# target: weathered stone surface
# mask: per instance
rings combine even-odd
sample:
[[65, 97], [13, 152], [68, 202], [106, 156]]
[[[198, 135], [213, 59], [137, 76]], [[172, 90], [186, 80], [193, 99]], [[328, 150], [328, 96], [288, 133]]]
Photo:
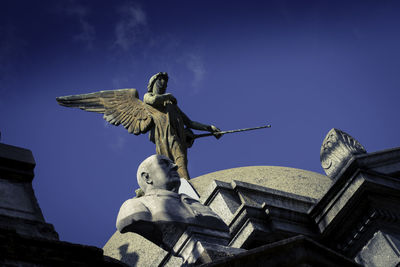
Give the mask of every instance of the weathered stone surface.
[[216, 260], [219, 259], [236, 255], [245, 251], [244, 249], [233, 248], [233, 247], [219, 245], [214, 243], [202, 242], [196, 242], [195, 245], [196, 248], [194, 249], [195, 253], [190, 253], [197, 256], [197, 258], [190, 262], [194, 262], [194, 265], [199, 265], [204, 263], [208, 263]]
[[228, 225], [231, 223], [233, 217], [238, 209], [242, 203], [237, 193], [233, 189], [232, 184], [223, 182], [217, 180], [213, 180], [207, 192], [208, 197], [206, 199], [202, 199], [204, 204], [208, 205], [215, 212], [219, 215], [224, 222]]
[[0, 229], [15, 230], [19, 234], [23, 236], [31, 237], [46, 238], [44, 239], [59, 240], [58, 234], [55, 230], [52, 224], [50, 224], [43, 222], [34, 220], [24, 219], [16, 217], [12, 217], [8, 216], [0, 215]]
[[263, 244], [269, 243], [300, 234], [311, 236], [317, 236], [319, 232], [311, 219], [308, 215], [308, 210], [318, 201], [316, 199], [258, 185], [235, 180], [230, 183], [222, 182], [217, 180], [212, 183], [207, 191], [207, 198], [203, 199], [204, 203], [214, 209], [221, 217], [230, 228], [231, 238], [229, 246], [237, 248], [251, 249]]
[[[133, 233], [126, 233], [122, 234], [117, 231], [108, 241], [103, 248], [106, 255], [124, 262], [130, 266], [157, 266], [160, 264], [167, 266], [179, 266], [183, 263], [182, 258], [173, 256], [153, 243], [137, 234]], [[214, 259], [217, 255], [221, 256], [222, 255], [231, 255], [238, 250], [228, 248], [224, 246], [217, 247], [221, 250], [219, 255], [218, 251], [209, 251], [210, 246], [213, 247], [213, 244], [227, 244], [229, 237], [228, 233], [219, 232], [224, 237], [217, 235], [217, 239], [213, 238], [218, 233], [212, 233], [212, 230], [197, 228], [197, 230], [191, 233], [186, 231], [176, 243], [175, 247], [176, 253], [189, 253], [191, 249], [195, 249], [200, 254], [195, 254], [195, 257], [191, 257], [191, 260], [196, 261], [199, 257], [201, 262], [210, 258]], [[200, 240], [203, 242], [197, 243], [195, 242]], [[192, 244], [192, 247], [188, 247], [188, 244]], [[207, 241], [213, 241], [212, 243], [208, 243]], [[191, 255], [186, 255], [188, 259]], [[204, 235], [200, 235], [203, 231]], [[201, 238], [199, 239], [199, 233]]]
[[38, 207], [31, 184], [28, 182], [19, 182], [11, 181], [7, 179], [0, 179], [0, 193], [2, 196], [0, 203], [0, 215], [5, 215], [7, 216], [33, 220], [45, 222], [41, 211]]
[[397, 266], [400, 262], [400, 237], [389, 233], [385, 233], [381, 231], [377, 231], [367, 244], [358, 254], [355, 259], [359, 263], [367, 267], [378, 267], [385, 266], [389, 267], [393, 266], [393, 267]]
[[[372, 153], [352, 153], [333, 181], [326, 176], [311, 172], [289, 168], [261, 166], [238, 168], [216, 172], [192, 179], [191, 182], [201, 196], [201, 201], [219, 214], [230, 229], [229, 247], [249, 249], [247, 251], [233, 257], [227, 256], [223, 259], [215, 259], [208, 266], [358, 266], [352, 259], [356, 259], [365, 266], [396, 266], [398, 262], [400, 237], [400, 214], [398, 210], [400, 203], [400, 147]], [[199, 243], [189, 242], [198, 255], [204, 253], [206, 259], [210, 260], [212, 255], [207, 252], [208, 242]], [[297, 233], [317, 239], [319, 244], [307, 238], [293, 238]], [[157, 261], [171, 267], [170, 258], [166, 257]], [[203, 263], [200, 255], [196, 264]]]
[[[365, 245], [370, 243], [372, 248], [374, 234], [378, 231], [389, 232], [396, 236], [400, 236], [400, 215], [398, 207], [400, 206], [400, 179], [399, 175], [400, 148], [366, 154], [356, 155], [340, 172], [335, 182], [325, 195], [310, 212], [320, 230], [323, 243], [341, 253], [350, 257], [356, 257]], [[374, 255], [368, 249], [364, 251], [363, 257], [371, 259]], [[368, 251], [369, 255], [365, 256]]]
[[348, 267], [352, 267], [361, 266], [350, 259], [346, 258], [339, 254], [315, 242], [308, 238], [302, 236], [298, 236], [274, 243], [258, 247], [236, 255], [215, 260], [215, 261], [201, 265], [203, 267], [207, 267], [216, 266], [221, 267], [225, 266], [229, 267], [256, 266], [277, 266], [297, 266], [318, 267], [322, 266], [329, 267], [335, 267], [339, 266]]
[[210, 262], [218, 258], [237, 254], [244, 251], [243, 249], [234, 248], [227, 246], [230, 238], [230, 236], [228, 232], [212, 230], [203, 228], [190, 226], [176, 243], [173, 249], [176, 254], [181, 256], [183, 260], [183, 264], [187, 265]]
[[356, 158], [354, 163], [346, 169], [344, 171], [348, 172], [348, 169], [360, 168], [361, 169], [375, 172], [391, 176], [392, 177], [400, 178], [400, 148], [391, 148], [393, 149], [388, 149], [371, 153], [358, 155], [354, 157]]
[[31, 182], [34, 176], [34, 172], [33, 171], [36, 164], [33, 156], [31, 151], [27, 149], [22, 148], [0, 143], [0, 179], [8, 179], [14, 181], [20, 181]]
[[400, 181], [394, 181], [387, 177], [383, 177], [365, 172], [360, 172], [349, 181], [344, 188], [333, 187], [331, 192], [316, 205], [311, 211], [310, 215], [315, 219], [325, 241], [328, 245], [349, 256], [354, 257], [358, 252], [370, 239], [375, 231], [379, 229], [383, 230], [388, 228], [392, 229], [396, 233], [400, 233], [400, 214], [397, 209], [400, 205]]
[[[231, 223], [235, 233], [244, 226], [242, 233], [235, 236], [236, 244], [242, 243], [236, 247], [258, 245], [276, 241], [276, 236], [289, 237], [278, 232], [272, 239], [270, 234], [273, 228], [266, 229], [265, 220], [269, 220], [266, 213], [266, 208], [261, 205], [262, 199], [267, 200], [272, 206], [285, 207], [289, 213], [284, 212], [277, 216], [277, 210], [273, 212], [275, 218], [287, 218], [283, 222], [294, 216], [301, 221], [292, 224], [295, 229], [299, 223], [305, 232], [304, 212], [329, 188], [331, 181], [328, 177], [317, 173], [292, 168], [263, 166], [246, 167], [220, 171], [192, 179], [191, 182], [200, 194], [203, 202], [207, 200], [206, 204], [222, 217], [225, 223]], [[115, 233], [103, 248], [106, 255], [123, 260], [129, 258], [120, 254], [119, 248], [124, 245], [129, 254], [135, 253], [135, 260], [127, 262], [131, 266], [155, 266], [162, 263], [168, 266], [175, 266], [170, 262], [183, 262], [180, 258], [172, 257], [170, 261], [167, 252], [156, 246], [149, 241], [133, 233], [121, 234]], [[243, 206], [238, 193], [238, 189], [245, 198], [247, 204], [254, 203], [256, 207]], [[301, 211], [304, 215], [298, 214], [297, 210]], [[256, 190], [261, 190], [259, 196]], [[256, 221], [257, 217], [262, 221]], [[276, 192], [276, 199], [273, 198]], [[243, 190], [248, 186], [248, 190]], [[259, 229], [264, 229], [262, 233]]]
[[108, 256], [115, 259], [119, 260], [130, 266], [150, 266], [158, 266], [162, 262], [169, 260], [171, 266], [179, 266], [182, 262], [181, 258], [172, 256], [166, 251], [156, 245], [143, 237], [137, 234], [128, 232], [129, 233], [122, 234], [116, 231], [103, 247], [104, 255]]
[[35, 162], [32, 154], [29, 150], [0, 143], [0, 266], [33, 266], [37, 267], [46, 266], [79, 266], [122, 267], [126, 265], [108, 257], [104, 257], [101, 249], [93, 247], [74, 244], [63, 242], [58, 240], [58, 235], [51, 224], [46, 223], [33, 191], [31, 182], [34, 176], [33, 170], [35, 166]]
[[[355, 259], [364, 266], [399, 266], [400, 259], [400, 147], [372, 153], [353, 153], [332, 182], [325, 176], [301, 170], [279, 167], [249, 167], [227, 170], [206, 175], [204, 180], [192, 180], [195, 187], [202, 195], [201, 201], [219, 214], [230, 229], [230, 233], [189, 226], [174, 244], [174, 253], [183, 257], [177, 258], [135, 233], [114, 234], [104, 248], [104, 257], [101, 249], [58, 241], [53, 227], [45, 222], [30, 184], [33, 176], [34, 161], [30, 151], [0, 144], [0, 266], [102, 266], [106, 267], [127, 266], [181, 266], [185, 262], [209, 266], [359, 266], [346, 256]], [[304, 237], [292, 237], [298, 233], [316, 238], [319, 243]], [[21, 194], [22, 198], [11, 199], [15, 194]], [[7, 149], [11, 149], [12, 153], [6, 154]]]
[[22, 235], [52, 239], [58, 239], [58, 235], [55, 231], [52, 225], [46, 223], [41, 210], [37, 202], [32, 186], [32, 181], [34, 174], [35, 161], [30, 150], [25, 149], [0, 143], [0, 228], [13, 229]]
[[328, 177], [334, 180], [336, 179], [339, 173], [346, 165], [355, 155], [367, 153], [366, 152], [365, 148], [356, 140], [348, 134], [340, 130], [334, 128], [329, 131], [322, 144], [320, 152], [320, 156], [321, 164]]
[[273, 189], [281, 190], [286, 192], [317, 199], [321, 198], [328, 189], [332, 182], [328, 177], [318, 173], [294, 168], [271, 166], [249, 166], [218, 171], [200, 176], [192, 179], [190, 181], [203, 200], [206, 195], [213, 180], [216, 180], [229, 183], [235, 180], [253, 184]]
[[300, 212], [307, 212], [317, 201], [317, 199], [288, 192], [274, 189], [241, 181], [234, 180], [232, 183], [233, 190], [238, 191], [239, 196], [243, 203], [250, 205], [258, 205], [261, 207], [265, 203], [271, 207], [276, 207], [282, 209], [287, 209], [294, 210]]

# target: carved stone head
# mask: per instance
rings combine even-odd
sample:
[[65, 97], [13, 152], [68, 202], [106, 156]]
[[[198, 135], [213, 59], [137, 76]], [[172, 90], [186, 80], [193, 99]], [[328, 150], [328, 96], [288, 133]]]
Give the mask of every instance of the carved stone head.
[[[159, 72], [151, 77], [147, 86], [148, 92], [159, 93], [164, 94], [167, 86], [168, 78], [168, 74], [165, 72]], [[157, 89], [161, 92], [156, 92], [153, 90], [155, 85], [156, 85], [156, 89]]]
[[160, 155], [152, 155], [144, 160], [139, 166], [137, 173], [137, 180], [140, 187], [145, 192], [151, 189], [164, 189], [169, 191], [178, 192], [180, 184], [180, 178], [177, 172], [177, 165], [173, 163], [170, 159], [164, 156]]

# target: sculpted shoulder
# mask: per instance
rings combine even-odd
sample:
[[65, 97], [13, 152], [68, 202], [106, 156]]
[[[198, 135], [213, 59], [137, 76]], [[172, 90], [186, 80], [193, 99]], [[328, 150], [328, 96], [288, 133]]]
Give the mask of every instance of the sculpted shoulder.
[[140, 198], [133, 198], [125, 201], [120, 208], [117, 219], [116, 224], [117, 229], [122, 233], [126, 232], [125, 228], [130, 225], [134, 224], [140, 221], [152, 221], [152, 215], [148, 208], [143, 204]]

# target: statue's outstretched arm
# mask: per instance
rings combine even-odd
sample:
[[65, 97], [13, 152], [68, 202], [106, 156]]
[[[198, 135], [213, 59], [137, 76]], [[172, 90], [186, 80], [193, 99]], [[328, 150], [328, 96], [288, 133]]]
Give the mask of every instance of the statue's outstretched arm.
[[[184, 120], [185, 125], [190, 128], [192, 129], [204, 131], [215, 132], [220, 132], [221, 130], [215, 126], [214, 125], [210, 125], [202, 124], [202, 123], [190, 120], [189, 117], [180, 110], [181, 113]], [[215, 136], [218, 140], [222, 135], [215, 135]]]
[[189, 126], [188, 124], [189, 128], [197, 130], [213, 132], [212, 125], [206, 125], [199, 122], [194, 121], [190, 121]]

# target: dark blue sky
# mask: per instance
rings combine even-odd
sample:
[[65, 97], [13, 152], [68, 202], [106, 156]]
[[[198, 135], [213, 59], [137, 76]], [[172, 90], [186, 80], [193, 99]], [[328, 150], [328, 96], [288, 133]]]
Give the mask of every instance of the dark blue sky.
[[269, 122], [274, 126], [270, 129], [225, 136], [218, 141], [212, 138], [198, 140], [189, 152], [189, 172], [194, 177], [217, 170], [250, 165], [270, 165], [294, 167], [323, 173], [319, 160], [320, 145], [327, 132], [334, 127], [350, 133], [370, 152], [399, 146], [400, 51], [400, 5], [398, 1], [132, 1], [29, 1], [5, 0], [0, 3], [0, 125], [2, 142], [31, 149], [37, 162], [34, 188], [46, 220], [54, 225], [62, 240], [102, 247], [115, 230], [115, 219], [122, 202], [133, 195], [137, 186], [135, 175], [138, 164], [156, 150], [146, 136], [129, 135], [125, 129], [107, 125], [101, 115], [62, 107], [56, 103], [55, 97], [59, 96], [122, 88], [137, 88], [142, 99], [150, 75], [165, 70], [170, 76], [168, 91], [175, 95], [181, 108], [192, 120], [214, 124], [224, 130], [258, 126]]

